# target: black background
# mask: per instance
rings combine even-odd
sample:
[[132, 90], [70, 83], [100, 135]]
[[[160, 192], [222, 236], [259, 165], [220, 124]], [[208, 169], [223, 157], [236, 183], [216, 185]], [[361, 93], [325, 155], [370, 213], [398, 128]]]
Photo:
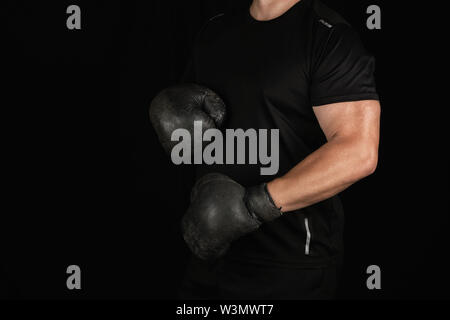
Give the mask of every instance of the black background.
[[[171, 165], [163, 153], [150, 126], [147, 111], [150, 100], [161, 89], [178, 81], [187, 59], [193, 38], [205, 20], [231, 6], [247, 6], [247, 1], [192, 0], [188, 1], [73, 1], [30, 1], [6, 2], [6, 37], [2, 42], [3, 59], [1, 109], [4, 200], [0, 220], [0, 298], [174, 298], [188, 255], [178, 230], [179, 220], [187, 204], [187, 184], [180, 168]], [[375, 174], [342, 193], [346, 215], [346, 259], [340, 298], [362, 299], [429, 298], [449, 298], [448, 219], [448, 137], [446, 107], [436, 96], [438, 77], [430, 75], [430, 57], [434, 42], [425, 22], [430, 15], [427, 9], [411, 4], [400, 6], [393, 1], [328, 0], [324, 2], [339, 12], [358, 30], [367, 49], [375, 55], [377, 61], [376, 78], [382, 105], [382, 130], [379, 165]], [[82, 272], [82, 291], [69, 291], [66, 287], [66, 267], [72, 264], [80, 265]], [[371, 291], [366, 288], [366, 267], [373, 264], [381, 266], [383, 290]], [[71, 31], [66, 28], [66, 8], [71, 4], [80, 5], [82, 12], [82, 30]], [[365, 27], [366, 9], [372, 3], [382, 8], [382, 30], [369, 30]]]

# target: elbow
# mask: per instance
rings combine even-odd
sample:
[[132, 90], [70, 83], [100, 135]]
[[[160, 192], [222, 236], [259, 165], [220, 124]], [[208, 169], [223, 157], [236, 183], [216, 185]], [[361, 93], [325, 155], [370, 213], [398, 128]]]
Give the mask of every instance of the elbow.
[[360, 141], [357, 143], [353, 142], [351, 148], [350, 154], [353, 155], [347, 159], [350, 159], [347, 165], [349, 176], [349, 182], [354, 183], [373, 174], [376, 170], [378, 163], [378, 144], [370, 143], [366, 140], [364, 141]]
[[376, 170], [378, 163], [378, 148], [374, 147], [366, 147], [361, 149], [359, 153], [357, 168], [358, 167], [359, 168], [358, 173], [358, 180], [369, 176], [373, 174]]

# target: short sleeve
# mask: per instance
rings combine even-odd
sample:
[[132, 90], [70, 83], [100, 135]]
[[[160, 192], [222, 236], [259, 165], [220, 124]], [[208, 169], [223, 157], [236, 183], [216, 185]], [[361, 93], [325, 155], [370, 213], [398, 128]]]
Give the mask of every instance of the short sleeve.
[[350, 26], [343, 24], [339, 24], [331, 28], [329, 34], [324, 42], [318, 45], [321, 49], [316, 51], [317, 55], [314, 60], [311, 78], [310, 96], [312, 105], [317, 106], [334, 103], [350, 101], [367, 100], [378, 100], [374, 76], [375, 60], [364, 48], [358, 35]]

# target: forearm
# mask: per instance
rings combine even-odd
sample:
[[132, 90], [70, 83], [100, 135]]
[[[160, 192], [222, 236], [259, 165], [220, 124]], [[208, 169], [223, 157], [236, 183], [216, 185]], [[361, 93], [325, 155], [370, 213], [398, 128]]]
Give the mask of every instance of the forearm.
[[357, 142], [353, 139], [344, 137], [340, 137], [330, 141], [311, 154], [283, 176], [274, 180], [268, 184], [268, 190], [277, 206], [282, 207], [282, 211], [286, 212], [306, 207], [331, 197], [342, 191], [357, 181], [372, 173], [375, 169], [377, 155], [376, 148], [370, 146], [361, 141]]

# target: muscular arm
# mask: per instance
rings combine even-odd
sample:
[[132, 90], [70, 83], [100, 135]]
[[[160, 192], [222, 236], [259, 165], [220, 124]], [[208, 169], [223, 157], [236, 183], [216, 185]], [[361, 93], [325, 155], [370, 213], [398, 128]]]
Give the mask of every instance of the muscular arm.
[[374, 172], [377, 164], [378, 156], [380, 109], [379, 102], [374, 100], [365, 100], [363, 101], [339, 103], [315, 107], [314, 111], [320, 125], [327, 139], [327, 143], [304, 159], [285, 175], [270, 182], [267, 187], [276, 205], [286, 212], [303, 208], [331, 197], [342, 191], [354, 183]]

